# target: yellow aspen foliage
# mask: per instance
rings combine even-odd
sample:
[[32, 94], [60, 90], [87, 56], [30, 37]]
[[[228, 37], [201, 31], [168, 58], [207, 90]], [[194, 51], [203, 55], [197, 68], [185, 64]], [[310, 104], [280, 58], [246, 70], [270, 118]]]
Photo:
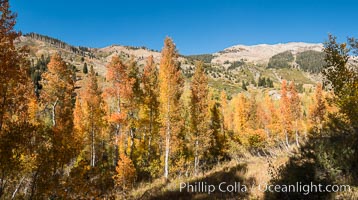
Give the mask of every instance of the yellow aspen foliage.
[[309, 118], [310, 122], [313, 126], [319, 130], [322, 128], [322, 124], [325, 119], [327, 112], [327, 108], [324, 97], [322, 87], [322, 83], [321, 85], [320, 83], [316, 85], [316, 87], [314, 95], [314, 101], [313, 105], [311, 105], [309, 114]]
[[210, 145], [210, 140], [212, 133], [209, 129], [209, 120], [208, 83], [208, 79], [203, 68], [203, 62], [196, 62], [196, 68], [191, 84], [191, 102], [190, 106], [191, 124], [191, 128], [192, 136], [194, 144], [194, 174], [197, 175], [200, 169], [200, 163], [204, 156]]
[[235, 107], [234, 120], [233, 120], [235, 123], [235, 130], [238, 134], [242, 134], [247, 127], [248, 119], [248, 114], [249, 116], [248, 110], [249, 104], [244, 94], [240, 93], [234, 100], [233, 102]]
[[295, 86], [294, 81], [291, 81], [290, 86], [289, 84], [290, 96], [290, 108], [292, 123], [292, 131], [295, 133], [296, 145], [299, 146], [299, 133], [301, 132], [302, 128], [302, 112], [300, 96], [299, 96]]
[[117, 174], [113, 176], [114, 182], [115, 180], [115, 185], [123, 191], [123, 192], [128, 191], [131, 189], [132, 189], [136, 176], [136, 171], [132, 162], [124, 153], [121, 153], [117, 164], [116, 170]]
[[180, 124], [182, 120], [180, 111], [182, 106], [180, 100], [183, 90], [184, 81], [178, 60], [178, 53], [175, 45], [171, 39], [167, 37], [164, 42], [164, 46], [162, 50], [162, 57], [160, 62], [159, 79], [159, 86], [160, 92], [159, 96], [160, 108], [161, 130], [161, 134], [164, 147], [162, 149], [164, 150], [163, 154], [164, 174], [164, 178], [168, 179], [169, 173], [169, 166], [171, 158], [171, 154], [175, 149], [175, 141], [181, 129], [181, 125]]
[[222, 122], [221, 121], [222, 127], [222, 131], [230, 129], [232, 120], [231, 117], [232, 116], [228, 109], [227, 95], [225, 91], [223, 89], [220, 94], [220, 99]]
[[287, 81], [285, 80], [282, 81], [281, 90], [280, 109], [280, 119], [282, 130], [283, 136], [284, 136], [286, 141], [286, 145], [289, 146], [289, 133], [292, 129], [292, 117], [291, 113], [290, 100], [288, 94]]

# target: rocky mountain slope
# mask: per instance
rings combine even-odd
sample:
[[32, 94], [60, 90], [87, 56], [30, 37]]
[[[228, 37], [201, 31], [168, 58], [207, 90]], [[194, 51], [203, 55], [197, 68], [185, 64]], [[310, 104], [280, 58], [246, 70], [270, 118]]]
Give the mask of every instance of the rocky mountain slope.
[[323, 48], [323, 44], [318, 44], [298, 42], [291, 42], [291, 43], [268, 45], [268, 44], [251, 45], [253, 46], [238, 45], [230, 47], [218, 52], [213, 54], [214, 58], [212, 59], [212, 63], [217, 64], [223, 64], [228, 61], [231, 62], [238, 61], [242, 60], [246, 62], [251, 62], [255, 64], [267, 64], [270, 58], [275, 55], [283, 52], [290, 51], [294, 55], [302, 52], [311, 50], [320, 52]]
[[[322, 64], [322, 44], [296, 43], [270, 45], [264, 44], [250, 46], [238, 45], [227, 48], [218, 53], [192, 56], [182, 56], [179, 58], [184, 75], [188, 78], [193, 74], [196, 60], [200, 60], [205, 61], [206, 71], [210, 78], [209, 82], [212, 87], [226, 90], [230, 93], [235, 93], [242, 90], [244, 84], [249, 87], [260, 87], [259, 83], [263, 78], [268, 79], [272, 82], [274, 87], [278, 87], [282, 79], [293, 80], [297, 83], [303, 85], [311, 85], [320, 80], [319, 76], [312, 74], [313, 70], [309, 70]], [[113, 45], [102, 48], [76, 47], [56, 39], [46, 36], [34, 33], [30, 33], [21, 37], [18, 42], [19, 46], [27, 45], [30, 49], [30, 54], [34, 63], [42, 56], [46, 57], [58, 51], [65, 61], [76, 67], [80, 73], [85, 65], [93, 66], [96, 72], [101, 76], [106, 75], [106, 66], [114, 55], [118, 55], [124, 60], [135, 59], [140, 66], [144, 66], [147, 57], [151, 55], [158, 64], [161, 56], [160, 52], [143, 47], [136, 47], [117, 45]]]

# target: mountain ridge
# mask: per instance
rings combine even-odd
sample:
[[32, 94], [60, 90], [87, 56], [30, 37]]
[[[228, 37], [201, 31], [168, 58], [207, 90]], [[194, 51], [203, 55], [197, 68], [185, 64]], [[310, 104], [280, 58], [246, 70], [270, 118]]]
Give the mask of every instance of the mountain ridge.
[[[180, 55], [179, 60], [184, 75], [189, 79], [195, 71], [195, 60], [202, 60], [205, 64], [206, 68], [206, 72], [210, 78], [212, 85], [217, 88], [232, 88], [233, 93], [239, 91], [244, 80], [246, 84], [250, 83], [254, 88], [259, 86], [255, 84], [260, 82], [260, 78], [269, 78], [278, 86], [282, 79], [291, 79], [301, 84], [311, 84], [317, 81], [315, 77], [310, 74], [306, 67], [301, 70], [296, 58], [299, 52], [305, 52], [306, 56], [303, 61], [311, 54], [306, 50], [321, 50], [323, 44], [316, 44], [300, 42], [290, 42], [292, 43], [266, 44], [261, 44], [248, 46], [244, 45], [237, 45], [226, 48], [222, 51], [217, 52], [213, 54], [206, 54], [195, 56], [186, 56]], [[77, 70], [82, 71], [85, 65], [92, 66], [98, 74], [104, 77], [107, 71], [106, 66], [113, 56], [119, 56], [125, 62], [134, 58], [141, 68], [146, 64], [147, 57], [153, 56], [155, 63], [159, 64], [161, 57], [160, 52], [143, 47], [124, 46], [115, 44], [100, 48], [77, 47], [57, 39], [47, 36], [34, 33], [30, 34], [26, 34], [19, 39], [17, 45], [22, 46], [28, 45], [30, 51], [30, 56], [35, 61], [42, 56], [49, 56], [56, 52], [60, 53], [64, 60], [68, 63], [76, 67]], [[285, 51], [289, 51], [293, 56], [294, 60], [286, 62], [279, 54]], [[271, 63], [283, 63], [284, 68], [269, 65], [269, 60], [275, 60]], [[308, 64], [317, 63], [308, 59]]]
[[294, 42], [290, 42], [288, 43], [268, 44], [246, 45], [235, 45], [227, 48], [212, 55], [216, 58], [213, 58], [212, 63], [220, 64], [224, 64], [224, 62], [232, 62], [239, 61], [242, 59], [247, 62], [252, 62], [255, 64], [267, 64], [270, 58], [275, 55], [287, 51], [291, 51], [295, 55], [302, 52], [310, 50], [321, 52], [323, 48], [323, 43], [316, 43]]

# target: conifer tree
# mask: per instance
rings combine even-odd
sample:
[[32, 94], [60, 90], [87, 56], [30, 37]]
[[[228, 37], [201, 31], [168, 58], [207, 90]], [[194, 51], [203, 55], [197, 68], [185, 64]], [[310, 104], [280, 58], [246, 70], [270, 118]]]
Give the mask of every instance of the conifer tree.
[[86, 74], [88, 73], [88, 70], [87, 63], [84, 63], [83, 69], [83, 73]]

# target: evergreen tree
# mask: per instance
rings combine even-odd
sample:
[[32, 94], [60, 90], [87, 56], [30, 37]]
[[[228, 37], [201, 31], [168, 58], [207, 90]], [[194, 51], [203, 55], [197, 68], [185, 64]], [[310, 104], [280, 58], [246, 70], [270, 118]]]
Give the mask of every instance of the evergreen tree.
[[246, 91], [247, 91], [247, 85], [243, 79], [242, 84], [242, 89]]
[[86, 74], [88, 73], [88, 70], [87, 63], [84, 63], [83, 69], [83, 73]]
[[358, 100], [358, 73], [356, 69], [357, 65], [356, 63], [352, 64], [349, 62], [350, 54], [358, 55], [358, 42], [356, 39], [352, 38], [349, 39], [349, 46], [345, 43], [337, 43], [335, 36], [329, 35], [329, 40], [325, 44], [324, 50], [325, 54], [325, 64], [323, 68], [322, 72], [325, 78], [325, 84], [327, 87], [332, 89], [336, 97], [335, 102], [344, 114], [351, 120], [351, 124], [358, 130]]

